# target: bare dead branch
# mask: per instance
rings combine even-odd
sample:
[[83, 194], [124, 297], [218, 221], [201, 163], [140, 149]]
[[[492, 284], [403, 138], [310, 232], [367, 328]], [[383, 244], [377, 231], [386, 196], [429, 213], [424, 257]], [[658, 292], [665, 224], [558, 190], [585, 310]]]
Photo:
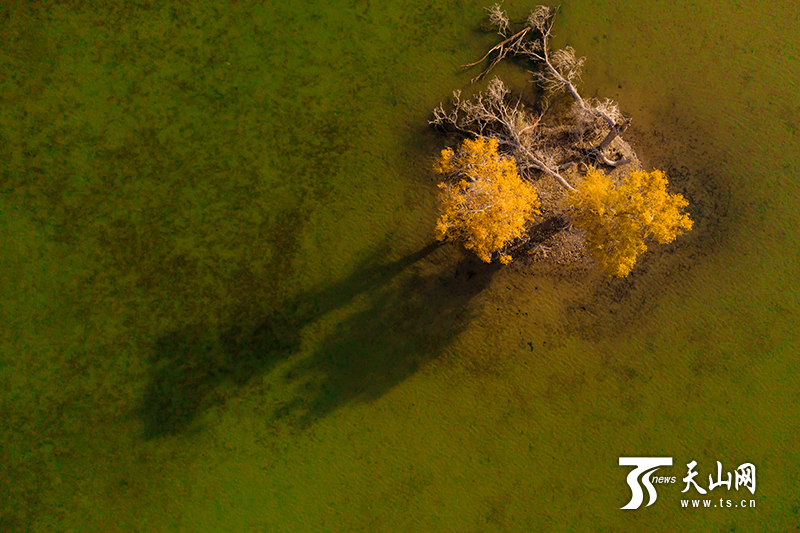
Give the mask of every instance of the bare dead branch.
[[501, 8], [500, 4], [495, 4], [487, 8], [489, 21], [491, 25], [497, 28], [498, 32], [501, 36], [506, 37], [509, 30], [510, 32], [510, 22], [506, 13]]
[[493, 47], [478, 61], [468, 64], [462, 66], [463, 71], [482, 62], [494, 52], [497, 51], [497, 54], [488, 67], [479, 75], [471, 79], [472, 84], [484, 77], [497, 64], [511, 52], [513, 55], [515, 49], [519, 47], [520, 42], [524, 39], [525, 35], [529, 32], [530, 28], [526, 27]]
[[558, 159], [562, 154], [563, 150], [549, 142], [540, 125], [542, 116], [529, 113], [519, 101], [513, 104], [505, 102], [510, 91], [499, 78], [495, 77], [489, 83], [485, 93], [479, 93], [471, 100], [462, 100], [459, 92], [455, 92], [452, 110], [448, 114], [441, 104], [434, 110], [434, 117], [430, 123], [447, 129], [451, 129], [470, 136], [495, 138], [502, 149], [514, 158], [521, 173], [532, 168], [552, 177], [568, 190], [574, 189], [558, 172]]
[[[536, 129], [529, 118], [528, 129], [514, 132], [502, 120], [511, 115], [511, 110], [503, 110], [502, 98], [493, 97], [484, 101], [478, 100], [474, 104], [463, 102], [461, 106], [456, 105], [451, 113], [461, 114], [460, 118], [445, 120], [450, 126], [464, 134], [496, 137], [511, 150], [525, 155], [520, 162], [522, 167], [536, 168], [550, 175], [569, 187], [557, 172], [584, 159], [611, 166], [619, 166], [627, 161], [611, 161], [604, 153], [612, 141], [624, 132], [630, 122], [621, 113], [617, 104], [609, 99], [602, 101], [594, 99], [584, 100], [577, 89], [585, 59], [578, 56], [572, 47], [550, 51], [550, 40], [557, 10], [546, 6], [539, 6], [533, 9], [521, 29], [511, 35], [511, 22], [498, 3], [487, 9], [490, 22], [504, 39], [492, 48], [478, 61], [465, 65], [464, 69], [476, 66], [492, 56], [489, 66], [470, 82], [480, 80], [508, 55], [526, 57], [540, 66], [532, 73], [534, 81], [551, 96], [564, 92], [574, 100], [571, 123], [568, 127], [573, 146], [555, 149], [552, 142], [543, 141], [546, 136], [540, 130], [536, 141], [526, 140], [520, 141], [522, 134]], [[547, 153], [558, 154], [561, 162], [554, 162], [542, 155], [543, 146], [549, 146]], [[444, 119], [447, 115], [441, 106], [435, 112], [435, 118]], [[492, 90], [494, 79], [488, 90]]]

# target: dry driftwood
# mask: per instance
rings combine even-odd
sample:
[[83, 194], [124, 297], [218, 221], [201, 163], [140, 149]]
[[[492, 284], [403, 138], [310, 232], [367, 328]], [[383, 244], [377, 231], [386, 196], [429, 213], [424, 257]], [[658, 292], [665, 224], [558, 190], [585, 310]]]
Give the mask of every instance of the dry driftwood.
[[617, 104], [610, 100], [584, 99], [576, 88], [585, 58], [578, 58], [571, 47], [550, 51], [550, 41], [556, 10], [546, 6], [539, 6], [532, 11], [521, 29], [513, 33], [507, 14], [497, 4], [487, 9], [489, 21], [503, 39], [476, 62], [464, 65], [464, 69], [473, 67], [492, 57], [488, 66], [472, 82], [482, 79], [500, 61], [509, 55], [527, 57], [539, 67], [533, 74], [534, 81], [544, 89], [549, 98], [562, 92], [568, 94], [574, 103], [564, 120], [547, 116], [549, 107], [546, 98], [541, 106], [543, 111], [536, 113], [526, 108], [519, 100], [512, 103], [509, 90], [499, 78], [492, 79], [484, 93], [479, 93], [471, 99], [462, 100], [460, 91], [455, 91], [452, 106], [447, 111], [441, 103], [435, 110], [431, 124], [468, 136], [496, 138], [502, 149], [513, 157], [523, 175], [530, 175], [530, 171], [537, 171], [551, 177], [567, 190], [575, 190], [562, 175], [563, 170], [579, 163], [617, 167], [630, 162], [630, 158], [610, 159], [607, 154], [610, 146], [628, 127], [630, 119], [623, 116]]

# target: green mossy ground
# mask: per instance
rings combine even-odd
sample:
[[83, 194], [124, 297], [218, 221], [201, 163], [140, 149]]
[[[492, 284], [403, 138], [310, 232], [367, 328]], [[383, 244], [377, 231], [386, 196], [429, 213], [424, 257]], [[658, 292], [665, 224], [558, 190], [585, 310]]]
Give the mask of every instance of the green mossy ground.
[[[635, 119], [630, 135], [646, 166], [662, 168], [691, 203], [697, 226], [687, 237], [647, 257], [627, 280], [609, 280], [584, 267], [539, 273], [513, 265], [499, 270], [433, 242], [435, 186], [430, 164], [442, 141], [425, 126], [431, 109], [472, 76], [457, 67], [480, 56], [494, 38], [477, 32], [483, 4], [409, 2], [388, 6], [316, 2], [268, 4], [72, 2], [4, 3], [0, 10], [0, 320], [0, 529], [11, 531], [668, 531], [789, 530], [797, 526], [796, 336], [797, 294], [797, 110], [770, 90], [799, 90], [788, 71], [762, 61], [777, 48], [796, 56], [796, 25], [755, 3], [691, 10], [676, 28], [662, 26], [664, 10], [680, 8], [654, 1], [632, 12], [629, 5], [563, 5], [557, 36], [589, 57], [585, 93], [616, 98]], [[662, 491], [655, 506], [627, 515], [618, 510], [629, 498], [618, 456], [673, 454], [681, 477], [681, 461], [697, 460], [702, 477], [716, 466], [753, 462], [758, 466], [758, 509], [687, 514], [678, 509], [678, 490]], [[496, 69], [516, 90], [529, 91], [517, 64]], [[522, 18], [530, 5], [507, 5]]]

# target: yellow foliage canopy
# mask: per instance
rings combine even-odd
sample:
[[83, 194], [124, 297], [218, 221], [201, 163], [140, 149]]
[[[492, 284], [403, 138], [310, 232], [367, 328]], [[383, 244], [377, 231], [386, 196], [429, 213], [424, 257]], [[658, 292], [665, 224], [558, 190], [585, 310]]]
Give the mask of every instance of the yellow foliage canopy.
[[500, 261], [506, 265], [512, 259], [504, 250], [507, 245], [524, 234], [524, 225], [540, 213], [540, 202], [535, 189], [520, 178], [515, 162], [510, 158], [497, 154], [498, 142], [494, 139], [479, 138], [474, 140], [466, 139], [456, 152], [450, 149], [444, 149], [435, 167], [436, 171], [449, 177], [449, 181], [439, 183], [440, 216], [436, 227], [437, 239], [441, 241], [462, 242], [466, 248], [473, 251], [485, 262], [491, 262], [491, 255], [498, 252]]
[[689, 204], [682, 195], [666, 193], [667, 180], [662, 171], [656, 170], [651, 172], [633, 171], [620, 186], [614, 186], [609, 177], [599, 170], [591, 168], [576, 191], [571, 191], [567, 197], [569, 212], [575, 219], [575, 225], [587, 231], [586, 247], [603, 269], [618, 277], [625, 277], [630, 272], [639, 256], [646, 251], [645, 239], [652, 238], [662, 244], [671, 242], [679, 235], [692, 228], [693, 221], [681, 210]]

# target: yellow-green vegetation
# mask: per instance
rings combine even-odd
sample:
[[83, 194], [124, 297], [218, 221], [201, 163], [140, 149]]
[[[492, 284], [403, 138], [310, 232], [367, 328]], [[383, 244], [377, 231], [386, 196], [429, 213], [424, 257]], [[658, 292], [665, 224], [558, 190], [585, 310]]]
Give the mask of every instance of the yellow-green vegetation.
[[462, 242], [466, 248], [473, 251], [485, 262], [491, 262], [494, 253], [503, 264], [511, 262], [511, 257], [506, 251], [507, 246], [515, 240], [523, 236], [526, 223], [540, 213], [540, 203], [536, 190], [520, 178], [515, 161], [498, 153], [498, 142], [494, 139], [465, 139], [458, 150], [444, 149], [435, 167], [437, 172], [449, 178], [439, 184], [440, 215], [436, 227], [436, 238], [441, 241]]
[[[5, 1], [0, 9], [0, 95], [0, 319], [0, 530], [4, 533], [368, 531], [374, 533], [641, 531], [796, 531], [798, 523], [797, 379], [800, 225], [800, 84], [792, 81], [800, 48], [792, 1], [696, 3], [690, 11], [678, 2], [566, 2], [558, 39], [599, 60], [591, 94], [634, 96], [639, 147], [691, 203], [692, 239], [678, 238], [668, 265], [609, 283], [589, 276], [492, 268], [447, 246], [428, 246], [436, 220], [431, 191], [420, 187], [445, 144], [419, 130], [439, 97], [474, 76], [451, 67], [483, 53], [473, 30], [484, 11], [474, 2], [227, 2]], [[684, 483], [657, 486], [658, 501], [629, 513], [619, 510], [632, 496], [617, 454], [671, 454], [671, 475], [686, 476], [686, 463], [696, 459], [699, 486], [749, 460], [759, 468], [756, 493], [719, 487], [709, 494], [758, 500], [756, 508], [682, 509]], [[527, 4], [507, 2], [514, 22], [526, 16]], [[536, 173], [534, 185], [553, 183]]]
[[613, 184], [611, 178], [598, 169], [590, 168], [582, 182], [575, 191], [569, 191], [567, 197], [568, 211], [574, 218], [574, 224], [586, 231], [586, 248], [605, 271], [618, 277], [627, 276], [641, 254], [647, 250], [645, 240], [652, 239], [661, 244], [672, 242], [677, 236], [692, 228], [693, 221], [682, 211], [689, 203], [681, 194], [671, 194], [666, 191], [667, 179], [662, 171], [656, 170], [650, 172], [632, 171], [618, 187]]

